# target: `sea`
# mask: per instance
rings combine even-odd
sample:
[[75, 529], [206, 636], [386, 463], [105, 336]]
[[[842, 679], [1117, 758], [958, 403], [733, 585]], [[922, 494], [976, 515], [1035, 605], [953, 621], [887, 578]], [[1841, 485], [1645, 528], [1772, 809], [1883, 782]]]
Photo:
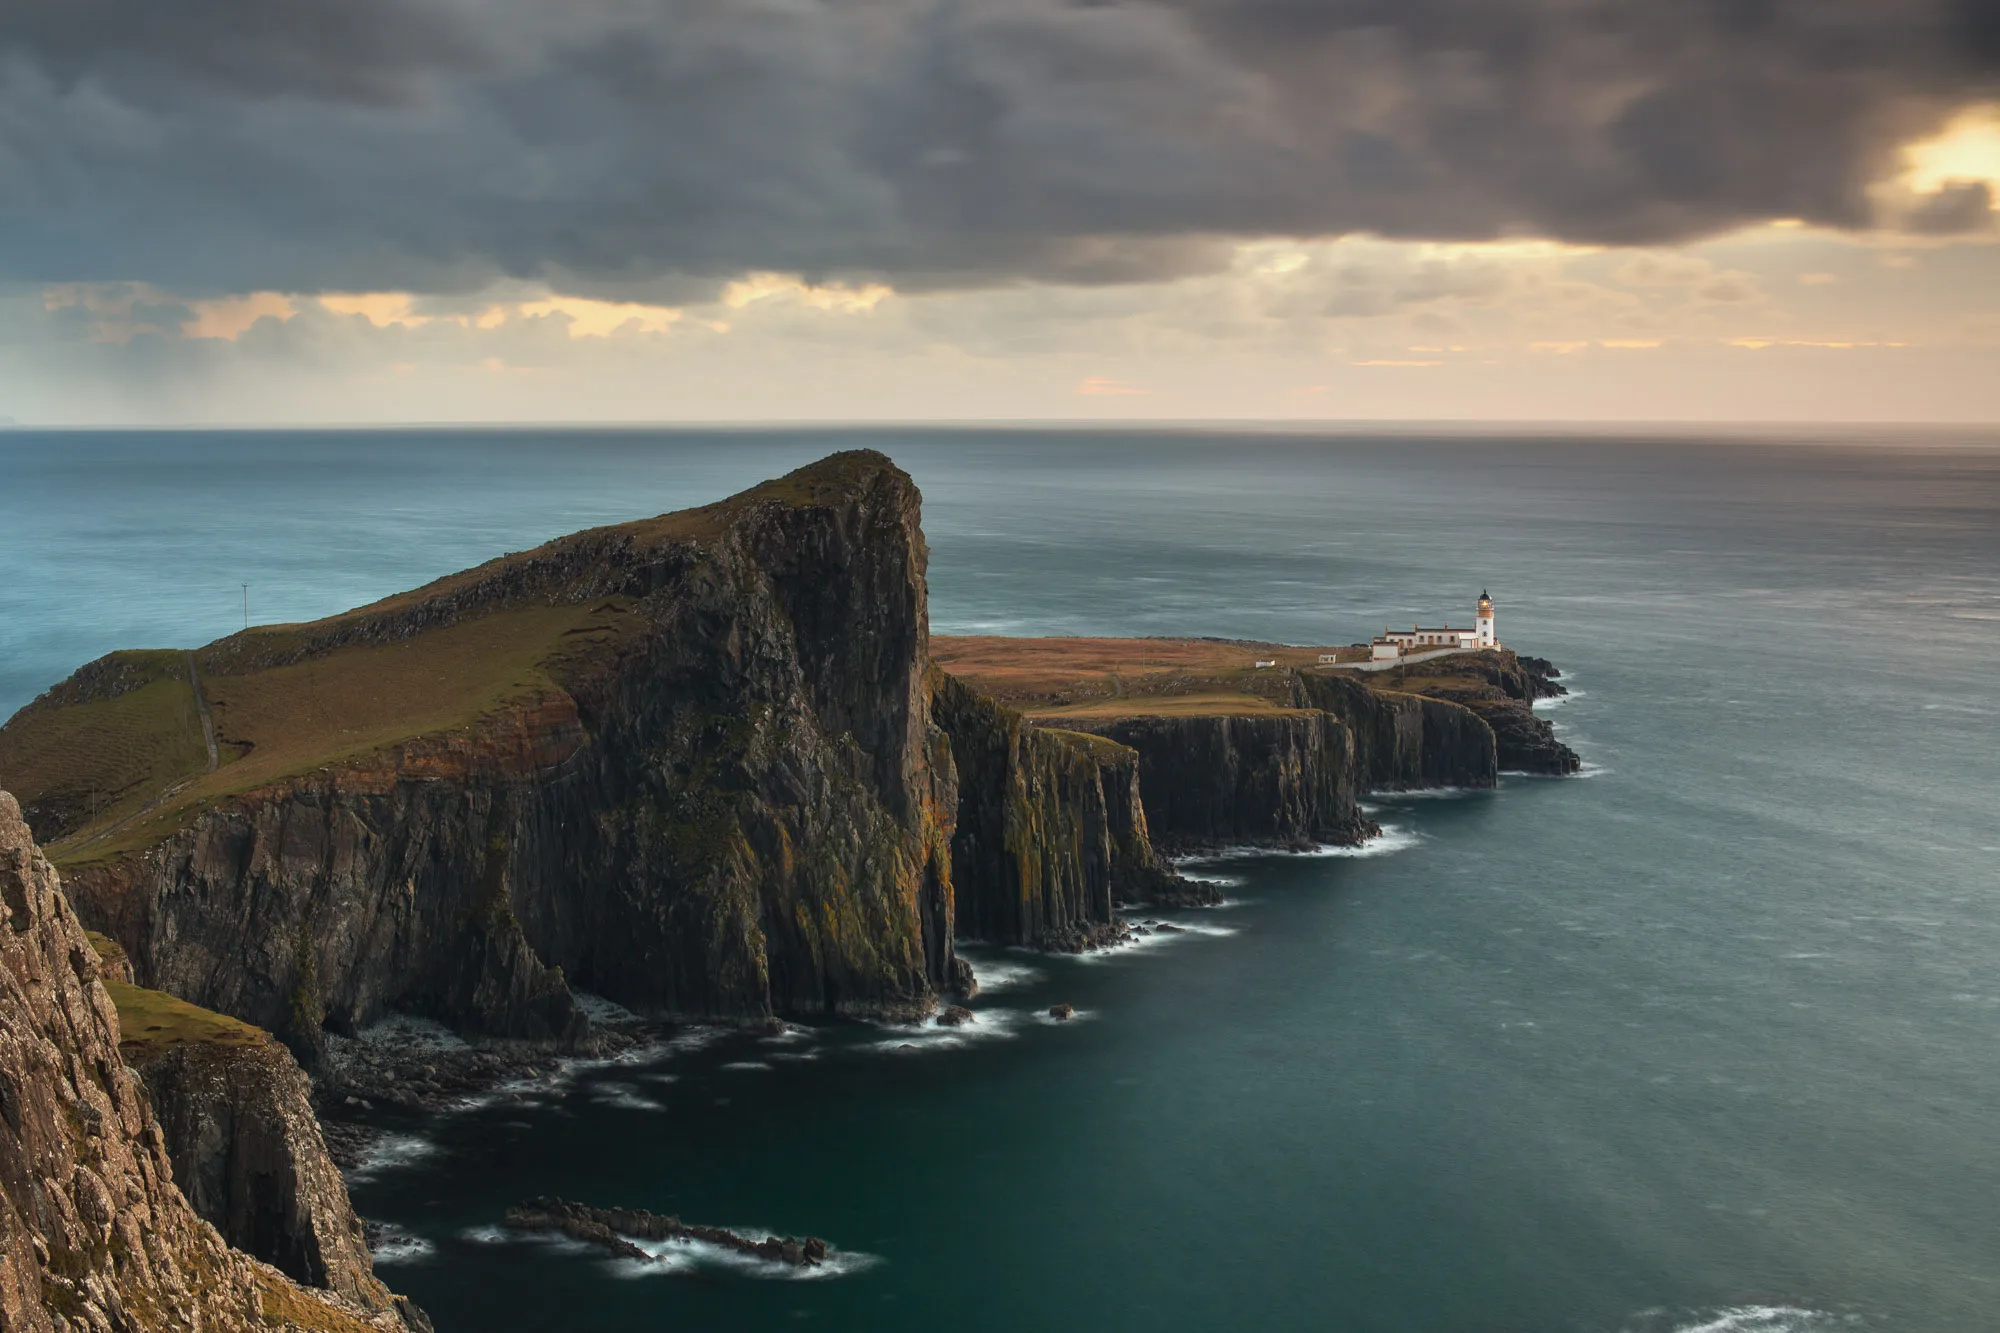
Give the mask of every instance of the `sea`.
[[[833, 1329], [888, 1333], [1319, 1331], [1365, 1333], [1988, 1333], [2000, 1320], [2000, 433], [1973, 428], [1360, 428], [882, 429], [0, 433], [0, 715], [112, 648], [196, 645], [244, 625], [324, 616], [569, 531], [704, 503], [842, 447], [883, 449], [923, 487], [935, 633], [1217, 636], [1340, 644], [1418, 620], [1463, 622], [1488, 590], [1506, 643], [1557, 662], [1571, 693], [1541, 706], [1586, 764], [1578, 778], [1504, 777], [1498, 789], [1375, 797], [1380, 840], [1317, 854], [1234, 853], [1184, 867], [1224, 886], [1228, 901], [1132, 948], [1077, 958], [969, 947], [985, 986], [965, 1029], [819, 1024], [780, 1039], [700, 1027], [633, 1059], [569, 1067], [433, 1118], [394, 1121], [351, 1182], [356, 1207], [385, 1226], [378, 1271], [429, 1311], [441, 1332]], [[809, 1275], [684, 1246], [642, 1263], [505, 1232], [504, 1209], [541, 1193], [653, 1210], [742, 1231], [825, 1237], [834, 1259]]]

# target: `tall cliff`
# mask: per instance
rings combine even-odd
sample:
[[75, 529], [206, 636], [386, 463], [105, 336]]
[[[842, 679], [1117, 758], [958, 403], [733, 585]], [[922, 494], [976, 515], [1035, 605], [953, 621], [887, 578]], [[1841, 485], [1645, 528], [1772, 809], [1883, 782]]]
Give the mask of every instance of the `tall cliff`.
[[1286, 847], [1357, 842], [1374, 828], [1357, 807], [1362, 788], [1355, 778], [1353, 737], [1340, 718], [1317, 709], [1288, 709], [1265, 713], [1202, 715], [1144, 714], [1073, 722], [1136, 751], [1149, 825], [1163, 846], [1183, 850], [1219, 844], [1256, 844]]
[[1355, 780], [1366, 791], [1408, 790], [1435, 787], [1491, 787], [1497, 779], [1499, 759], [1495, 733], [1474, 712], [1459, 704], [1404, 692], [1375, 688], [1347, 676], [1300, 672], [1296, 686], [1301, 703], [1342, 719], [1352, 736]]
[[[844, 453], [708, 508], [573, 535], [328, 621], [247, 631], [201, 649], [186, 676], [92, 666], [0, 731], [0, 770], [62, 771], [63, 853], [80, 913], [123, 945], [141, 982], [277, 1031], [310, 1063], [324, 1028], [347, 1031], [393, 1008], [432, 1014], [464, 1030], [574, 1043], [588, 1028], [568, 990], [574, 982], [636, 1009], [733, 1016], [921, 1010], [953, 976], [951, 834], [958, 797], [948, 743], [930, 719], [924, 548], [916, 487], [880, 454]], [[91, 774], [93, 728], [117, 727], [145, 771]], [[223, 763], [203, 772], [178, 690], [212, 711]]]
[[364, 1310], [331, 1293], [308, 1290], [229, 1246], [195, 1213], [174, 1183], [164, 1139], [140, 1080], [120, 1059], [116, 1012], [99, 976], [97, 958], [11, 795], [0, 791], [0, 1330], [9, 1333], [91, 1330], [95, 1333], [248, 1333], [290, 1328], [340, 1333], [402, 1329], [403, 1319], [390, 1309]]
[[1071, 948], [1089, 943], [1112, 922], [1117, 901], [1183, 896], [1187, 887], [1154, 855], [1141, 788], [1140, 757], [1132, 749], [1089, 734], [1032, 727], [1018, 714], [941, 671], [933, 671], [933, 715], [948, 737], [958, 777], [959, 804], [951, 852], [957, 929], [962, 936], [996, 942]]

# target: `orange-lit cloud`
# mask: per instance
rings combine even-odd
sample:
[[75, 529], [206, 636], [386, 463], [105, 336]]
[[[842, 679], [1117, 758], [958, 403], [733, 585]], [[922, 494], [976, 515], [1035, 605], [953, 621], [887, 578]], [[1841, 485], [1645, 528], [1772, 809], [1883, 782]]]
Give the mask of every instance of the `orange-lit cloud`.
[[242, 296], [190, 303], [195, 316], [181, 325], [181, 332], [187, 336], [198, 338], [216, 338], [233, 341], [247, 331], [259, 320], [268, 317], [282, 322], [296, 315], [296, 309], [290, 298], [275, 292], [258, 292]]
[[894, 294], [893, 289], [878, 283], [869, 283], [857, 288], [839, 283], [820, 285], [807, 284], [799, 275], [757, 272], [726, 285], [720, 302], [730, 309], [739, 310], [758, 302], [779, 299], [792, 301], [820, 310], [839, 313], [866, 313]]
[[[678, 308], [631, 303], [619, 303], [564, 296], [551, 297], [519, 304], [513, 308], [514, 313], [528, 318], [557, 316], [568, 320], [568, 335], [573, 339], [610, 336], [615, 333], [664, 333], [683, 317]], [[480, 327], [494, 327], [499, 321], [482, 323]], [[489, 311], [482, 321], [493, 314]]]

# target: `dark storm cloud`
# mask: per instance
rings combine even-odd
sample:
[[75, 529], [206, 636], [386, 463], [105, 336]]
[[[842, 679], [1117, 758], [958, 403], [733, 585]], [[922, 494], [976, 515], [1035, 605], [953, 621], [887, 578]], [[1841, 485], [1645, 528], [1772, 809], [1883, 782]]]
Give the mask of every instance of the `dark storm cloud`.
[[469, 288], [502, 275], [553, 279], [569, 290], [674, 299], [702, 281], [755, 268], [890, 278], [907, 287], [1052, 279], [1112, 283], [1212, 268], [1224, 237], [1358, 231], [1455, 240], [1525, 233], [1588, 242], [1668, 242], [1775, 215], [1853, 227], [1869, 220], [1866, 185], [1893, 166], [1895, 146], [1994, 89], [2000, 35], [1992, 0], [877, 0], [182, 0], [13, 0], [0, 17], [0, 279], [149, 281], [175, 290]]

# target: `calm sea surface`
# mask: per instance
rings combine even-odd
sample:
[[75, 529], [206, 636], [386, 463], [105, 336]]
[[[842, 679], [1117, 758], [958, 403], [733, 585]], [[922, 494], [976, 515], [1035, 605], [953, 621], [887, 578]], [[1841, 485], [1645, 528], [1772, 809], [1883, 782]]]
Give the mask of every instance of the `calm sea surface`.
[[[1325, 643], [1497, 600], [1501, 638], [1560, 663], [1576, 692], [1548, 714], [1589, 763], [1581, 780], [1508, 779], [1497, 792], [1380, 802], [1387, 836], [1362, 856], [1234, 858], [1195, 869], [1229, 880], [1233, 902], [1161, 946], [1088, 959], [976, 953], [991, 986], [965, 1039], [852, 1026], [777, 1045], [730, 1034], [413, 1125], [353, 1188], [358, 1208], [403, 1229], [381, 1271], [452, 1330], [1294, 1330], [1412, 1333], [1634, 1333], [1819, 1330], [1942, 1333], [2000, 1328], [2000, 439], [1974, 433], [1726, 438], [998, 432], [0, 434], [0, 714], [112, 647], [196, 645], [255, 621], [315, 618], [571, 530], [704, 502], [841, 446], [881, 446], [923, 485], [937, 632], [1213, 634]], [[494, 1229], [506, 1205], [543, 1192], [831, 1239], [843, 1261], [817, 1280], [778, 1280], [699, 1257], [638, 1270]], [[1058, 1028], [1033, 1017], [1055, 1000], [1075, 1003], [1083, 1020]]]

